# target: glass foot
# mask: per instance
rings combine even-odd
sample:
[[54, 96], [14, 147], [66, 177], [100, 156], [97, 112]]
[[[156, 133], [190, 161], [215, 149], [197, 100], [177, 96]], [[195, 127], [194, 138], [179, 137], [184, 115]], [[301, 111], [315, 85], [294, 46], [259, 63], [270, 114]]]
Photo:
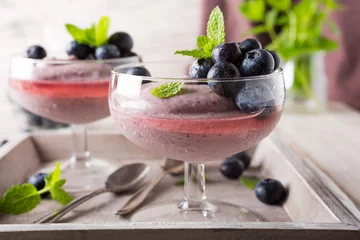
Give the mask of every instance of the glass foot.
[[[90, 161], [73, 161], [72, 159], [68, 160], [60, 161], [61, 163], [62, 179], [66, 179], [66, 183], [64, 186], [65, 190], [70, 193], [82, 193], [92, 191], [105, 186], [106, 178], [119, 167], [105, 160], [92, 157]], [[47, 168], [42, 170], [44, 172], [50, 172], [54, 169], [54, 165], [52, 162]]]
[[206, 201], [201, 209], [200, 208], [196, 209], [188, 208], [187, 202], [182, 202], [180, 205], [174, 202], [168, 203], [160, 203], [155, 205], [151, 205], [143, 208], [139, 210], [131, 216], [131, 221], [136, 222], [220, 222], [224, 223], [233, 222], [256, 222], [260, 221], [259, 217], [258, 217], [252, 212], [246, 208], [239, 206], [227, 203], [219, 202], [215, 202], [212, 204]]

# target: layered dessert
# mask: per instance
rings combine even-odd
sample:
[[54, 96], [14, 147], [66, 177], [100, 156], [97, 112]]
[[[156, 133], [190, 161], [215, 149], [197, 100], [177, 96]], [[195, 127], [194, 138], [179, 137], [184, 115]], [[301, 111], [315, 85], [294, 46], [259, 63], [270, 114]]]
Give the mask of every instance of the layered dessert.
[[189, 162], [202, 162], [218, 160], [253, 146], [263, 139], [273, 130], [280, 118], [282, 110], [281, 106], [273, 108], [270, 114], [264, 115], [267, 109], [251, 114], [240, 112], [233, 100], [218, 95], [206, 85], [184, 85], [183, 90], [186, 93], [164, 99], [156, 97], [151, 94], [151, 89], [159, 85], [158, 83], [150, 83], [142, 85], [139, 99], [131, 99], [116, 93], [112, 94], [110, 110], [120, 130], [129, 140], [142, 147], [151, 151], [155, 150], [158, 154]]
[[11, 65], [9, 83], [11, 90], [11, 96], [24, 108], [32, 113], [58, 122], [76, 124], [82, 124], [92, 122], [103, 118], [109, 116], [108, 97], [108, 88], [111, 75], [111, 68], [121, 64], [139, 61], [139, 57], [131, 50], [133, 46], [133, 41], [129, 34], [122, 32], [115, 32], [108, 38], [107, 33], [109, 25], [109, 17], [102, 17], [98, 24], [92, 24], [91, 28], [82, 29], [71, 24], [66, 24], [66, 27], [73, 40], [69, 42], [65, 49], [68, 56], [59, 58], [49, 58], [45, 49], [38, 45], [31, 46], [27, 49], [25, 57], [20, 57], [14, 58]]

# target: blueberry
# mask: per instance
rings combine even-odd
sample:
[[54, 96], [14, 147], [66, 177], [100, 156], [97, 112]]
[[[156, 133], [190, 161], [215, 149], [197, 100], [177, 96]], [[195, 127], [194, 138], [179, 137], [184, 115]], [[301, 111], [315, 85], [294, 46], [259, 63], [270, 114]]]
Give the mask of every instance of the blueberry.
[[280, 58], [278, 54], [274, 51], [270, 50], [267, 51], [273, 56], [275, 65], [274, 68], [274, 70], [277, 70], [280, 64]]
[[90, 53], [91, 55], [91, 50], [89, 46], [84, 44], [81, 44], [76, 41], [71, 41], [66, 47], [66, 51], [69, 56], [73, 55], [74, 56], [78, 59], [85, 59], [87, 58]]
[[237, 65], [241, 62], [242, 58], [242, 54], [237, 43], [235, 42], [227, 42], [217, 46], [212, 52], [212, 58], [214, 62], [214, 63], [223, 62], [228, 62]]
[[33, 59], [42, 59], [46, 57], [47, 55], [47, 54], [44, 48], [38, 45], [35, 45], [31, 46], [27, 49], [26, 54], [27, 57]]
[[109, 44], [113, 44], [114, 45], [122, 52], [128, 52], [132, 49], [133, 45], [133, 41], [130, 35], [124, 32], [117, 32], [113, 34], [112, 34], [109, 39], [108, 42]]
[[151, 75], [149, 71], [149, 70], [144, 67], [134, 67], [129, 69], [128, 69], [126, 73], [131, 75], [142, 76], [146, 76], [151, 77]]
[[243, 163], [240, 161], [226, 160], [221, 164], [220, 168], [220, 172], [227, 178], [232, 179], [238, 179], [242, 174], [245, 168]]
[[189, 69], [189, 76], [192, 78], [207, 78], [207, 75], [212, 66], [214, 65], [211, 59], [198, 59], [193, 63]]
[[[244, 83], [245, 82], [237, 81], [228, 81], [228, 79], [239, 77], [240, 77], [240, 73], [236, 66], [231, 63], [224, 62], [218, 62], [220, 63], [215, 63], [214, 65], [209, 71], [207, 75], [207, 78], [218, 79], [217, 81], [209, 81], [208, 84], [213, 91], [219, 95], [231, 98], [235, 96], [238, 91], [243, 87]], [[225, 80], [221, 81], [222, 78], [225, 78]]]
[[130, 51], [124, 51], [126, 52], [122, 52], [121, 57], [126, 57], [139, 56], [135, 53]]
[[119, 58], [121, 55], [119, 50], [118, 49], [115, 45], [110, 44], [108, 45], [104, 45], [97, 47], [95, 51], [95, 55], [96, 59], [102, 60], [104, 59]]
[[228, 161], [241, 161], [243, 163], [244, 167], [244, 169], [247, 169], [249, 166], [251, 161], [251, 157], [245, 152], [240, 152], [238, 153], [233, 155], [227, 158]]
[[[129, 69], [128, 69], [126, 73], [132, 75], [140, 76], [144, 76], [151, 77], [151, 75], [149, 71], [149, 70], [144, 67], [134, 67]], [[143, 79], [142, 84], [150, 83], [152, 81], [144, 80]]]
[[242, 54], [246, 54], [248, 52], [255, 49], [261, 49], [262, 47], [261, 43], [258, 40], [249, 38], [239, 43], [238, 44], [239, 47], [242, 53]]
[[263, 82], [256, 82], [256, 80], [253, 84], [248, 82], [237, 94], [235, 98], [236, 105], [237, 105], [240, 111], [245, 113], [252, 114], [253, 114], [265, 109], [268, 105], [274, 98], [273, 94], [268, 86], [268, 85]]
[[279, 181], [272, 179], [264, 179], [257, 183], [255, 190], [256, 197], [262, 202], [266, 204], [274, 205], [281, 204], [284, 200], [286, 196], [286, 191], [284, 187]]
[[[38, 191], [44, 188], [45, 186], [45, 177], [49, 175], [46, 173], [38, 173], [33, 175], [29, 178], [28, 183], [34, 185], [35, 187]], [[47, 192], [42, 194], [41, 193], [41, 197], [46, 197], [50, 194]]]
[[243, 61], [239, 67], [241, 75], [244, 76], [249, 76], [264, 75], [272, 73], [274, 70], [275, 63], [274, 59], [271, 54], [267, 51], [262, 49], [256, 49], [250, 51], [245, 54]]
[[277, 109], [276, 105], [275, 100], [271, 100], [266, 106], [264, 110], [257, 116], [256, 115], [256, 119], [261, 120], [267, 117], [277, 110]]

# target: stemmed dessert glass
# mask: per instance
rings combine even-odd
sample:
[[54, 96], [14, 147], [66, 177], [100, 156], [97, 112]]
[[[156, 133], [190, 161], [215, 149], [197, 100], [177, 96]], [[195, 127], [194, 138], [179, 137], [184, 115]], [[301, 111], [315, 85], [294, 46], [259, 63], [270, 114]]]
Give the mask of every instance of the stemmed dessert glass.
[[[73, 153], [64, 170], [64, 177], [68, 180], [65, 186], [67, 190], [76, 192], [84, 190], [89, 190], [103, 183], [96, 178], [102, 174], [111, 171], [115, 166], [104, 160], [91, 157], [87, 144], [86, 129], [85, 124], [110, 116], [108, 104], [108, 92], [111, 68], [120, 64], [135, 62], [139, 62], [138, 56], [132, 57], [104, 60], [37, 60], [21, 57], [16, 57], [12, 59], [9, 76], [10, 95], [20, 106], [33, 113], [46, 118], [59, 122], [71, 124], [73, 143]], [[79, 176], [81, 176], [81, 181], [79, 181]]]
[[[181, 204], [167, 203], [146, 207], [138, 211], [133, 217], [133, 221], [187, 221], [257, 221], [258, 217], [247, 208], [219, 201], [210, 203], [206, 198], [205, 191], [204, 163], [223, 159], [231, 155], [249, 148], [255, 145], [270, 134], [277, 124], [282, 114], [285, 96], [284, 82], [282, 68], [268, 75], [228, 79], [195, 79], [187, 78], [184, 73], [189, 66], [189, 62], [169, 62], [165, 61], [123, 65], [113, 69], [110, 88], [109, 101], [111, 115], [124, 136], [134, 143], [148, 150], [169, 158], [185, 161], [185, 196]], [[134, 76], [126, 74], [127, 70], [134, 67], [146, 67], [153, 77]], [[172, 92], [171, 97], [161, 98], [157, 94], [153, 95], [154, 89], [160, 86], [163, 94]], [[179, 86], [183, 85], [180, 91], [176, 93], [171, 83], [175, 83]], [[227, 98], [222, 90], [228, 91]], [[233, 91], [237, 95], [230, 96]]]

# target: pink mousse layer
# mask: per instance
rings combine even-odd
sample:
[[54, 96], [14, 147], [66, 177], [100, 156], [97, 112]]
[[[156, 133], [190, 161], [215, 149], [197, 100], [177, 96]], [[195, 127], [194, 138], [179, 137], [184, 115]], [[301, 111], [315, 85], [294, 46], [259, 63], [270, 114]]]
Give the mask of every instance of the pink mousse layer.
[[232, 100], [215, 94], [207, 85], [185, 85], [182, 94], [170, 98], [162, 99], [152, 96], [150, 92], [156, 85], [152, 83], [143, 85], [139, 99], [135, 100], [121, 96], [116, 93], [112, 96], [110, 110], [123, 134], [130, 140], [142, 147], [168, 157], [180, 160], [197, 163], [219, 160], [253, 146], [266, 137], [275, 127], [281, 115], [281, 106], [269, 116], [261, 118], [256, 118], [257, 115], [249, 115], [240, 112]]
[[109, 116], [108, 99], [108, 87], [111, 71], [111, 66], [105, 64], [79, 63], [78, 64], [58, 65], [51, 65], [35, 66], [29, 75], [23, 78], [10, 78], [10, 85], [12, 89], [11, 93], [13, 97], [21, 106], [34, 113], [52, 120], [67, 123], [79, 124], [92, 122], [103, 118]]

